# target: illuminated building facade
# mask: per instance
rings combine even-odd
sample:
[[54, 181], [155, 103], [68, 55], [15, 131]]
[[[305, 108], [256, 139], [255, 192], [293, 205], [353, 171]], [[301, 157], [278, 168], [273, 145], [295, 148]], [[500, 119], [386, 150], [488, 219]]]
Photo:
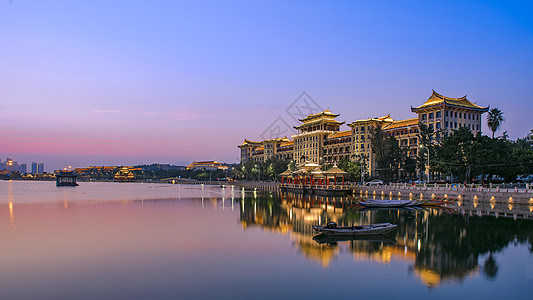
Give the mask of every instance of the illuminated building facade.
[[487, 111], [489, 107], [482, 107], [469, 101], [466, 97], [458, 98], [445, 97], [433, 91], [428, 100], [419, 107], [411, 107], [411, 111], [416, 113], [418, 117], [401, 120], [394, 120], [390, 115], [358, 120], [347, 124], [351, 129], [342, 131], [340, 126], [346, 123], [336, 120], [339, 115], [326, 110], [299, 120], [302, 124], [294, 127], [298, 132], [290, 141], [287, 137], [256, 142], [245, 139], [239, 147], [241, 151], [241, 163], [252, 162], [263, 162], [270, 158], [290, 159], [299, 164], [307, 161], [320, 164], [325, 163], [329, 164], [338, 162], [344, 159], [364, 162], [367, 167], [366, 172], [371, 176], [376, 176], [376, 158], [372, 150], [371, 139], [372, 128], [380, 128], [386, 136], [392, 136], [398, 140], [400, 148], [405, 149], [408, 156], [416, 158], [418, 154], [419, 140], [419, 123], [423, 123], [434, 129], [437, 134], [437, 141], [440, 134], [447, 136], [452, 132], [462, 127], [468, 128], [475, 134], [481, 131], [482, 114]]
[[10, 158], [6, 158], [5, 162], [1, 163], [0, 164], [0, 170], [5, 170], [18, 172], [22, 174], [27, 172], [27, 165], [24, 163], [19, 164], [18, 162]]
[[237, 147], [240, 148], [241, 154], [241, 162], [245, 163], [248, 162], [261, 162], [265, 161], [270, 158], [274, 158], [284, 160], [288, 160], [293, 159], [294, 142], [286, 137], [282, 138], [270, 139], [259, 142], [252, 141], [245, 139], [243, 143]]
[[461, 127], [465, 127], [472, 131], [474, 135], [481, 131], [482, 114], [488, 111], [489, 107], [482, 107], [469, 101], [465, 96], [461, 98], [452, 98], [441, 95], [434, 91], [429, 99], [423, 104], [417, 107], [411, 107], [411, 111], [418, 114], [418, 121], [425, 124], [436, 131], [441, 130], [445, 137]]

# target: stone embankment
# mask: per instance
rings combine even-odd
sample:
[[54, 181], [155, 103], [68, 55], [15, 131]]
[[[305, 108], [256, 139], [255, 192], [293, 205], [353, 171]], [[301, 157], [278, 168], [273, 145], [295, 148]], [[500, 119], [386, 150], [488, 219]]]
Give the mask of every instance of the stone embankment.
[[533, 186], [528, 186], [525, 188], [500, 188], [498, 187], [490, 188], [478, 186], [462, 185], [420, 185], [398, 184], [391, 184], [389, 185], [363, 186], [354, 186], [354, 195], [357, 196], [371, 197], [376, 196], [376, 198], [387, 197], [417, 199], [421, 198], [425, 199], [437, 197], [459, 198], [463, 200], [484, 203], [498, 203], [533, 204]]
[[[495, 187], [491, 188], [478, 186], [450, 185], [420, 185], [398, 184], [394, 184], [387, 185], [364, 186], [352, 184], [351, 188], [354, 196], [383, 198], [404, 199], [429, 199], [434, 197], [449, 198], [458, 198], [464, 201], [469, 201], [483, 203], [496, 203], [533, 204], [533, 186], [530, 185], [525, 188], [505, 188]], [[198, 181], [197, 184], [223, 185], [232, 185], [248, 189], [254, 189], [260, 191], [274, 192], [279, 190], [279, 182], [247, 181], [233, 181], [229, 182], [217, 181]]]
[[240, 187], [248, 189], [255, 189], [253, 190], [272, 192], [278, 191], [279, 182], [274, 182], [266, 181], [268, 182], [260, 181], [199, 181], [196, 183], [200, 184], [221, 185], [231, 185]]

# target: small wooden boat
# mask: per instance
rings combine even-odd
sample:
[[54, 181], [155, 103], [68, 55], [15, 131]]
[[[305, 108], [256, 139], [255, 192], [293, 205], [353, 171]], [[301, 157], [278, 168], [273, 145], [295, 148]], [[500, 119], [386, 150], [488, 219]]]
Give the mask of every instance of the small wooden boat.
[[313, 225], [313, 229], [318, 232], [328, 235], [342, 235], [346, 236], [363, 235], [376, 235], [383, 234], [392, 230], [398, 226], [389, 223], [385, 223], [365, 225], [356, 226], [338, 227], [335, 222], [330, 222], [325, 226]]
[[367, 201], [363, 201], [359, 202], [359, 205], [367, 207], [384, 208], [392, 208], [408, 206], [408, 205], [412, 204], [412, 201], [408, 200], [365, 200]]

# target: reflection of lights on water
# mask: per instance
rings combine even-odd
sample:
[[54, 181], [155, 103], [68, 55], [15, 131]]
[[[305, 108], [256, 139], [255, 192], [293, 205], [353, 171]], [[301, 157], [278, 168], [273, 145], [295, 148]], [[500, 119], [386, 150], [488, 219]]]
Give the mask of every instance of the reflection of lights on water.
[[9, 202], [9, 210], [10, 222], [13, 227], [14, 224], [14, 214], [13, 203], [11, 202]]
[[473, 204], [475, 208], [477, 208], [479, 201], [478, 202], [478, 197], [475, 195], [473, 199]]
[[417, 248], [419, 252], [421, 248], [421, 240], [419, 239], [417, 243]]
[[291, 221], [293, 216], [293, 211], [292, 206], [289, 212], [289, 217]]

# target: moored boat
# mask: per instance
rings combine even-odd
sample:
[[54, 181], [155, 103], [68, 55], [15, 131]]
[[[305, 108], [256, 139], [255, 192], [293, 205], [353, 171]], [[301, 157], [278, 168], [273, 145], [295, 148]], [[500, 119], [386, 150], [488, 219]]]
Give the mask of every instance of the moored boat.
[[371, 224], [367, 225], [352, 226], [338, 227], [335, 222], [330, 222], [325, 226], [313, 225], [313, 229], [318, 232], [328, 235], [341, 235], [345, 236], [364, 235], [376, 235], [383, 234], [392, 230], [398, 226], [390, 223]]

